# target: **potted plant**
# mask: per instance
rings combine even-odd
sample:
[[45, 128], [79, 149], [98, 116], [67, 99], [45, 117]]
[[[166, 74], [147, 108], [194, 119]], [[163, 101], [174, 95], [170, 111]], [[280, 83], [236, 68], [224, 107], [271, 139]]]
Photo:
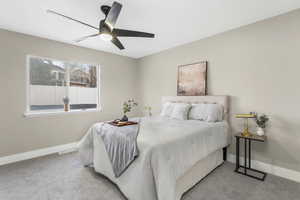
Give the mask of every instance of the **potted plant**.
[[64, 111], [67, 112], [69, 111], [69, 105], [70, 99], [68, 97], [64, 97], [63, 99], [64, 107]]
[[255, 117], [255, 121], [258, 127], [257, 131], [257, 135], [262, 136], [264, 135], [264, 128], [265, 128], [268, 121], [269, 121], [269, 117], [267, 115], [263, 114], [259, 116], [257, 114]]
[[122, 119], [120, 120], [123, 121], [128, 121], [128, 118], [126, 114], [130, 112], [131, 112], [132, 108], [138, 105], [138, 103], [133, 100], [135, 99], [129, 99], [129, 100], [123, 103], [123, 114], [124, 114]]

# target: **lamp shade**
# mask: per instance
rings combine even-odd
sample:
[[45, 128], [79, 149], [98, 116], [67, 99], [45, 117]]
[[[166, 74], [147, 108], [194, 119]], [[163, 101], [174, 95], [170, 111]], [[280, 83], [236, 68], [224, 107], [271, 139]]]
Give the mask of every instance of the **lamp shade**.
[[257, 116], [254, 114], [236, 114], [236, 118], [254, 118]]

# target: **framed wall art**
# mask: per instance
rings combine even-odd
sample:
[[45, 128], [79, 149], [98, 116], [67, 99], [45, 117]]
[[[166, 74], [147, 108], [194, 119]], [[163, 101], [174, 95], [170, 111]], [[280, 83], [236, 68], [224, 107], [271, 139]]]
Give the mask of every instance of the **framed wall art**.
[[177, 91], [177, 95], [180, 96], [205, 96], [207, 92], [207, 64], [206, 60], [201, 62], [186, 65], [182, 65], [178, 67], [178, 72]]

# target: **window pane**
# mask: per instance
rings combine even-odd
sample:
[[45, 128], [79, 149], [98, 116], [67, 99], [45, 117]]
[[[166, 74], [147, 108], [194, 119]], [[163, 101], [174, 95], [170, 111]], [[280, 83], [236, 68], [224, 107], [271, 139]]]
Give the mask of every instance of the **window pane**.
[[66, 89], [65, 85], [66, 83], [65, 79], [66, 71], [65, 66], [63, 62], [48, 60], [50, 59], [46, 59], [31, 57], [29, 61], [30, 67], [30, 86], [29, 84], [30, 90], [30, 110], [33, 111], [55, 111], [55, 110], [59, 111], [63, 110], [63, 97], [66, 96]]
[[89, 88], [96, 88], [97, 86], [97, 71], [95, 66], [94, 66], [83, 64], [79, 65], [74, 64], [70, 65], [70, 86], [82, 87]]
[[65, 75], [66, 71], [65, 68], [65, 64], [62, 62], [56, 61], [52, 61], [47, 59], [37, 58], [30, 58], [30, 84], [32, 85], [57, 86], [65, 86]]
[[[74, 110], [94, 109], [98, 107], [98, 97], [99, 93], [98, 88], [98, 79], [97, 81], [98, 70], [97, 66], [86, 64], [77, 64], [44, 58], [30, 57], [29, 62], [29, 111], [36, 112], [43, 112], [68, 111], [69, 109]], [[63, 100], [66, 96], [68, 100], [65, 106]]]
[[73, 64], [69, 66], [70, 72], [70, 87], [69, 91], [70, 97], [70, 106], [71, 110], [84, 109], [93, 109], [97, 108], [98, 91], [97, 86], [97, 67], [92, 65], [84, 64]]

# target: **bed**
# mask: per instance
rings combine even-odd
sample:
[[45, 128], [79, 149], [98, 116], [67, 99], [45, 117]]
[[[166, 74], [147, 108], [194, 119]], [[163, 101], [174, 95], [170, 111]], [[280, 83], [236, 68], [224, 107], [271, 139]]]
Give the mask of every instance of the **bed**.
[[95, 171], [105, 176], [118, 186], [124, 195], [130, 200], [180, 200], [182, 195], [196, 184], [203, 178], [216, 168], [223, 163], [226, 158], [226, 148], [229, 144], [230, 139], [228, 121], [228, 96], [195, 96], [191, 97], [183, 96], [170, 97], [162, 97], [162, 103], [167, 102], [210, 103], [214, 103], [222, 105], [224, 109], [223, 121], [212, 123], [204, 122], [197, 120], [176, 120], [159, 116], [142, 118], [140, 122], [140, 128], [137, 142], [140, 153], [139, 157], [134, 161], [120, 177], [116, 178], [113, 172], [111, 163], [104, 146], [103, 141], [99, 138], [95, 132], [99, 124], [94, 124], [80, 142], [79, 147], [80, 155], [84, 165], [92, 165]]

